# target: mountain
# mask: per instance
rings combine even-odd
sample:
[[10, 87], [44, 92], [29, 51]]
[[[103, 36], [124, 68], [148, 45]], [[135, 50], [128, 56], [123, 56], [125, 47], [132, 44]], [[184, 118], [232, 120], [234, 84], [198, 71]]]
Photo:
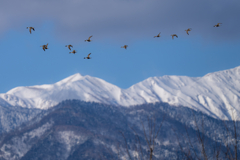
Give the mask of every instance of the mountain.
[[[193, 156], [191, 159], [204, 159], [201, 150], [202, 144], [205, 146], [206, 153], [209, 159], [214, 159], [214, 155], [219, 151], [218, 158], [223, 160], [226, 151], [233, 153], [233, 146], [230, 140], [234, 140], [233, 123], [216, 119], [188, 108], [180, 106], [178, 107], [172, 106], [166, 103], [144, 104], [132, 107], [121, 107], [92, 102], [86, 102], [75, 100], [68, 100], [62, 102], [50, 110], [40, 119], [36, 118], [29, 123], [1, 136], [0, 145], [0, 160], [36, 160], [40, 159], [63, 160], [89, 160], [108, 159], [112, 160], [119, 159], [129, 159], [127, 152], [128, 148], [129, 154], [134, 160], [138, 156], [148, 160], [149, 154], [149, 150], [146, 138], [153, 137], [151, 133], [156, 137], [153, 158], [166, 160], [187, 159], [184, 155]], [[200, 131], [200, 135], [204, 143], [199, 142], [198, 131]], [[228, 126], [228, 132], [226, 132], [225, 124]], [[227, 144], [230, 147], [226, 149]], [[199, 129], [195, 126], [198, 125]]]
[[17, 87], [4, 94], [0, 94], [0, 105], [6, 103], [7, 103], [13, 106], [19, 106], [29, 108], [47, 109], [56, 105], [60, 102], [67, 99], [77, 99], [88, 102], [90, 101], [107, 104], [124, 106], [128, 107], [134, 105], [159, 102], [164, 102], [178, 106], [180, 105], [199, 110], [215, 118], [226, 119], [240, 119], [240, 84], [240, 66], [235, 68], [218, 72], [210, 73], [202, 77], [173, 76], [151, 77], [134, 85], [127, 89], [122, 89], [101, 79], [89, 76], [83, 76], [78, 73], [62, 80], [54, 84], [23, 87]]
[[6, 132], [8, 132], [16, 128], [24, 123], [26, 123], [32, 120], [36, 115], [43, 114], [47, 111], [44, 110], [37, 109], [35, 108], [31, 108], [33, 109], [19, 107], [8, 105], [2, 106], [4, 105], [0, 105], [0, 134]]

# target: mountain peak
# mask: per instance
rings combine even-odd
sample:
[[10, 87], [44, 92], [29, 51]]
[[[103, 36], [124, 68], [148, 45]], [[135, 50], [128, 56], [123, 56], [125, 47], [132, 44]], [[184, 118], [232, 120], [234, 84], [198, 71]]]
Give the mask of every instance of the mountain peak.
[[69, 83], [81, 80], [86, 76], [82, 76], [80, 73], [76, 73], [76, 74], [70, 76], [56, 83], [58, 85], [64, 84], [65, 83]]
[[[235, 111], [240, 113], [240, 85], [239, 87], [240, 79], [240, 66], [232, 69], [210, 73], [202, 77], [173, 76], [151, 77], [143, 81], [133, 85], [127, 89], [122, 89], [101, 79], [87, 75], [83, 76], [81, 74], [77, 73], [62, 80], [54, 84], [25, 87], [18, 87], [10, 91], [6, 94], [0, 94], [1, 98], [13, 106], [31, 106], [35, 108], [47, 109], [66, 99], [78, 99], [84, 101], [92, 101], [102, 103], [125, 106], [127, 107], [146, 103], [163, 102], [176, 105], [181, 105], [198, 110], [202, 111], [208, 114], [221, 119], [231, 119], [231, 110], [234, 109]], [[240, 120], [240, 116], [234, 116]]]

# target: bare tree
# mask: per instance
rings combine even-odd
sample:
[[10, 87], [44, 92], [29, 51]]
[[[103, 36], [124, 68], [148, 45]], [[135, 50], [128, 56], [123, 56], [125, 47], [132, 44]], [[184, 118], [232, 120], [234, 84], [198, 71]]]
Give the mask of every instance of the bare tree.
[[[145, 141], [147, 145], [148, 150], [147, 155], [144, 155], [141, 141], [140, 140], [140, 134], [135, 131], [134, 127], [130, 127], [133, 131], [135, 135], [135, 151], [139, 154], [136, 154], [141, 156], [134, 157], [134, 159], [141, 160], [143, 160], [145, 156], [149, 160], [153, 160], [155, 147], [156, 145], [156, 141], [158, 137], [162, 126], [166, 116], [164, 115], [160, 124], [161, 125], [157, 125], [156, 118], [155, 116], [151, 117], [147, 116], [147, 125], [146, 127], [141, 119], [141, 124]], [[130, 154], [129, 149], [126, 138], [123, 133], [124, 132], [120, 132], [122, 136], [124, 139], [126, 147], [125, 146], [127, 154], [130, 160], [134, 160], [133, 159]]]
[[[238, 151], [239, 153], [238, 144], [238, 139], [239, 135], [237, 131], [238, 131], [238, 122], [235, 117], [233, 113], [232, 114], [233, 119], [232, 122], [230, 122], [222, 120], [222, 122], [226, 129], [224, 133], [221, 137], [222, 141], [223, 139], [223, 143], [221, 142], [217, 142], [216, 138], [217, 136], [215, 132], [213, 130], [214, 136], [210, 137], [208, 137], [212, 139], [216, 142], [210, 147], [206, 144], [206, 140], [207, 136], [205, 131], [204, 120], [203, 115], [199, 123], [196, 118], [196, 117], [193, 111], [192, 114], [193, 112], [195, 130], [196, 134], [196, 141], [194, 140], [195, 144], [199, 144], [200, 148], [200, 155], [199, 152], [195, 149], [197, 145], [194, 145], [192, 139], [191, 141], [187, 126], [185, 126], [186, 133], [187, 137], [187, 143], [188, 141], [187, 149], [183, 150], [183, 148], [179, 141], [176, 131], [172, 128], [173, 131], [175, 132], [180, 149], [185, 156], [186, 159], [192, 159], [203, 160], [201, 159], [207, 160], [212, 159], [221, 160], [222, 157], [223, 159], [223, 155], [225, 155], [224, 159], [233, 160], [237, 160], [238, 158]], [[211, 152], [205, 152], [210, 149], [214, 150]], [[208, 146], [208, 149], [205, 148]]]
[[[238, 120], [237, 122], [235, 115], [235, 111], [234, 113], [232, 108], [231, 110], [233, 129], [233, 136], [232, 133], [231, 129], [228, 126], [225, 121], [223, 121], [227, 132], [227, 138], [224, 142], [225, 146], [227, 149], [227, 151], [225, 153], [227, 159], [230, 160], [238, 160], [238, 139], [239, 135], [237, 131], [239, 130], [238, 124]], [[234, 153], [232, 153], [231, 148], [234, 148]]]

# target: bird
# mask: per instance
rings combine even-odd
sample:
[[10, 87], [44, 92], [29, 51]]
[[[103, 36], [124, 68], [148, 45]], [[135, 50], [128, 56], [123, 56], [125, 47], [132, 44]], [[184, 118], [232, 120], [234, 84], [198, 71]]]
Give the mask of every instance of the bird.
[[74, 49], [71, 53], [70, 51], [69, 54], [72, 53], [74, 54], [77, 53]]
[[48, 49], [48, 42], [47, 45], [43, 45], [39, 47], [43, 47], [42, 48], [45, 52], [45, 49]]
[[91, 59], [90, 55], [92, 54], [90, 52], [87, 57], [84, 57], [84, 59]]
[[175, 34], [170, 35], [172, 36], [172, 39], [174, 39], [174, 36], [178, 38], [179, 37]]
[[219, 25], [223, 23], [217, 23], [217, 24], [212, 27], [218, 27], [221, 26]]
[[161, 31], [157, 36], [154, 36], [154, 39], [156, 37], [160, 37], [160, 35]]
[[120, 47], [123, 48], [127, 49], [128, 45], [125, 45], [123, 46]]
[[190, 34], [187, 32], [191, 31], [191, 28], [187, 28], [189, 29], [185, 30], [188, 35]]
[[65, 45], [66, 48], [67, 46], [70, 51], [72, 49], [69, 47], [73, 47], [71, 44], [69, 45]]
[[90, 38], [93, 36], [91, 36], [86, 40], [85, 41], [91, 42]]
[[27, 27], [27, 30], [28, 28], [31, 35], [31, 30], [35, 31], [34, 27]]

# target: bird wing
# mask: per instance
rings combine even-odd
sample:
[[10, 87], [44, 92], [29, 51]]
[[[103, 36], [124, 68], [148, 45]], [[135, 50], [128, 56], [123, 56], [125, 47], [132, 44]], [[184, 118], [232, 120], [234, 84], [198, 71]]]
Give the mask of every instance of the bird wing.
[[87, 39], [90, 40], [90, 38], [93, 36], [91, 36]]
[[31, 35], [31, 28], [29, 28], [29, 31]]
[[35, 31], [35, 30], [32, 26], [33, 31]]
[[91, 54], [90, 52], [88, 55], [88, 58]]

